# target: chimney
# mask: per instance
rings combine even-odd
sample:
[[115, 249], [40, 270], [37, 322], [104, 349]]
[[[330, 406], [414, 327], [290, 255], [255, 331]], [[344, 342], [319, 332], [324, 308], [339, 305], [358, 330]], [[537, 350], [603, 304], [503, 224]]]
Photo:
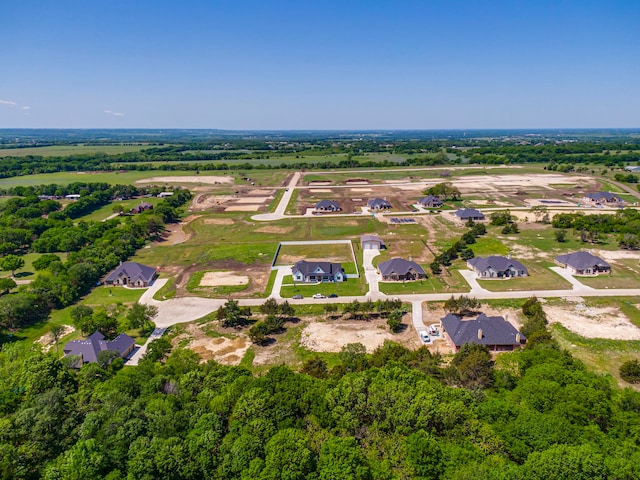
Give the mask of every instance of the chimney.
[[482, 329], [479, 328], [478, 331], [478, 339], [482, 339], [483, 338], [483, 334]]
[[521, 334], [518, 332], [516, 335], [516, 343], [521, 343]]

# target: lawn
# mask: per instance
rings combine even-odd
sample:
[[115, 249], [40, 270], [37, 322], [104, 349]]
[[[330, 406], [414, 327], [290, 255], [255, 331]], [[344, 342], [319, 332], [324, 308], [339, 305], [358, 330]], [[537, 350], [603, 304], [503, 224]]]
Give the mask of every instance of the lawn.
[[325, 295], [336, 294], [340, 296], [349, 296], [364, 295], [368, 289], [364, 277], [356, 278], [351, 278], [343, 282], [328, 282], [308, 284], [302, 283], [297, 283], [293, 285], [293, 276], [286, 276], [283, 281], [283, 286], [280, 293], [283, 298], [290, 298], [295, 295], [300, 294], [307, 298], [311, 297], [313, 294], [320, 293]]
[[146, 145], [57, 145], [53, 146], [33, 147], [10, 149], [0, 149], [0, 157], [10, 156], [21, 157], [30, 155], [47, 157], [48, 156], [63, 156], [82, 155], [98, 153], [103, 153], [109, 155], [114, 155], [124, 153], [137, 152], [143, 149], [151, 148], [154, 146]]
[[[304, 259], [308, 260], [353, 263], [354, 261], [351, 245], [344, 243], [335, 243], [337, 244], [305, 245], [281, 245], [276, 261], [276, 265], [288, 265], [292, 263], [292, 259]], [[355, 267], [353, 272], [345, 272], [348, 273], [355, 273]]]
[[440, 293], [460, 293], [469, 292], [469, 287], [460, 274], [458, 270], [452, 270], [451, 275], [447, 277], [437, 276], [431, 276], [424, 280], [409, 282], [380, 282], [379, 287], [380, 291], [388, 295], [417, 294]]
[[495, 292], [538, 290], [571, 290], [571, 284], [559, 275], [548, 268], [554, 264], [543, 261], [543, 262], [537, 261], [523, 261], [529, 272], [529, 277], [515, 278], [500, 280], [478, 280], [479, 285], [487, 290]]
[[591, 287], [600, 289], [611, 288], [640, 288], [640, 268], [636, 259], [619, 259], [612, 263], [612, 267], [611, 274], [604, 274], [597, 276], [579, 276], [575, 278], [582, 283]]
[[91, 293], [84, 298], [80, 303], [91, 306], [101, 306], [113, 304], [132, 304], [138, 301], [146, 289], [137, 289], [109, 286], [101, 286], [93, 289]]
[[146, 202], [155, 206], [164, 199], [154, 197], [150, 197], [146, 198], [139, 198], [112, 202], [87, 215], [80, 217], [75, 220], [77, 222], [83, 221], [87, 222], [92, 221], [99, 222], [105, 220], [114, 213], [113, 209], [117, 206], [122, 206], [125, 213], [142, 202]]
[[200, 283], [205, 273], [209, 272], [213, 272], [213, 270], [209, 270], [205, 271], [199, 271], [192, 274], [187, 283], [186, 288], [188, 291], [199, 296], [216, 298], [229, 296], [232, 293], [236, 293], [245, 290], [250, 286], [251, 280], [247, 283], [242, 285], [231, 285], [209, 286], [201, 286]]
[[[25, 266], [20, 269], [16, 270], [15, 278], [18, 280], [29, 279], [34, 279], [37, 272], [33, 266], [33, 261], [37, 260], [43, 254], [37, 253], [28, 253], [20, 256], [25, 262]], [[57, 256], [64, 262], [69, 254], [66, 253], [56, 253]], [[2, 271], [4, 272], [0, 272], [0, 277], [7, 277], [11, 275], [11, 272], [7, 271]]]

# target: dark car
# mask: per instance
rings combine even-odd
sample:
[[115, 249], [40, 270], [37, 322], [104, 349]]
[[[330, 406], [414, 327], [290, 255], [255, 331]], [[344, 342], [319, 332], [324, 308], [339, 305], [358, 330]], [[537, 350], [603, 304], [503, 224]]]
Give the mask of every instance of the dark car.
[[329, 295], [328, 298], [338, 298], [338, 295], [334, 293], [333, 293]]
[[303, 295], [299, 294], [294, 295], [292, 298], [295, 299], [303, 299]]

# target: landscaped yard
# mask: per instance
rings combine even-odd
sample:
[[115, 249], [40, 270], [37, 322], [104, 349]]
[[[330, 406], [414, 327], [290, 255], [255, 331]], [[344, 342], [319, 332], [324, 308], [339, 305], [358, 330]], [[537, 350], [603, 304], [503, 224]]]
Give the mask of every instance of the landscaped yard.
[[155, 206], [163, 199], [155, 197], [146, 197], [144, 198], [140, 198], [118, 201], [114, 201], [109, 204], [102, 207], [89, 214], [75, 220], [76, 222], [85, 221], [85, 222], [94, 221], [98, 222], [105, 220], [110, 216], [114, 214], [114, 208], [121, 205], [125, 214], [131, 209], [143, 202], [149, 203]]
[[[20, 269], [16, 270], [16, 276], [15, 276], [17, 280], [30, 279], [34, 279], [37, 272], [33, 266], [33, 261], [37, 260], [43, 254], [37, 253], [29, 253], [19, 256], [25, 261], [25, 265]], [[55, 253], [59, 257], [63, 263], [69, 255], [66, 253]], [[7, 277], [11, 275], [11, 272], [7, 271], [0, 272], [0, 277]]]
[[451, 270], [451, 275], [447, 277], [437, 276], [431, 276], [424, 280], [409, 282], [379, 282], [379, 290], [388, 295], [417, 294], [440, 293], [460, 293], [467, 292], [471, 289], [460, 274], [458, 270]]
[[496, 292], [505, 291], [549, 290], [571, 290], [571, 284], [562, 277], [548, 268], [554, 265], [548, 262], [530, 261], [523, 261], [524, 264], [527, 268], [530, 276], [517, 278], [489, 280], [478, 280], [479, 285], [487, 290]]
[[[354, 261], [351, 244], [343, 243], [336, 243], [334, 244], [317, 244], [295, 245], [281, 245], [276, 261], [276, 265], [289, 265], [294, 263], [299, 260], [340, 262], [345, 263], [353, 263]], [[346, 273], [355, 273], [355, 268], [353, 272], [346, 271]]]
[[612, 263], [612, 270], [610, 274], [603, 274], [596, 276], [577, 276], [576, 279], [580, 282], [591, 287], [600, 289], [611, 288], [640, 288], [640, 268], [636, 259], [619, 259]]
[[307, 284], [298, 282], [293, 286], [293, 276], [286, 276], [283, 280], [283, 286], [280, 293], [283, 298], [290, 298], [295, 295], [300, 294], [307, 298], [311, 297], [313, 294], [320, 293], [325, 295], [336, 294], [340, 296], [347, 296], [364, 295], [368, 289], [364, 277], [356, 278], [350, 278], [343, 282], [327, 282]]

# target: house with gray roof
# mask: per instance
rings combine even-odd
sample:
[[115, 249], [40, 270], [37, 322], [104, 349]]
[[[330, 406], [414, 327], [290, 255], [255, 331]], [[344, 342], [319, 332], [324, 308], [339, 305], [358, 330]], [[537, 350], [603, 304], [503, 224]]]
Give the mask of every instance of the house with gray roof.
[[125, 262], [120, 264], [117, 268], [106, 277], [105, 282], [108, 285], [127, 285], [133, 287], [148, 287], [156, 277], [157, 273], [155, 268], [151, 267], [135, 262]]
[[373, 211], [388, 210], [392, 208], [392, 205], [385, 199], [379, 198], [375, 198], [368, 201], [367, 206]]
[[364, 250], [372, 249], [376, 249], [380, 250], [385, 248], [384, 241], [379, 237], [375, 235], [363, 235], [360, 240], [361, 244], [361, 248]]
[[414, 261], [396, 257], [389, 260], [378, 265], [378, 272], [381, 274], [383, 281], [411, 281], [428, 278], [427, 277], [426, 273], [422, 267]]
[[131, 209], [130, 208], [130, 212], [134, 214], [138, 214], [144, 212], [144, 211], [153, 209], [153, 205], [151, 203], [145, 202], [141, 202], [141, 203]]
[[475, 343], [487, 346], [491, 352], [511, 351], [521, 347], [526, 341], [526, 337], [522, 334], [510, 323], [500, 316], [492, 317], [481, 314], [475, 319], [465, 320], [454, 314], [448, 314], [440, 320], [443, 335], [448, 345], [453, 348], [455, 352], [459, 351], [462, 345], [469, 343]]
[[328, 282], [341, 282], [346, 280], [346, 275], [340, 263], [320, 262], [300, 260], [293, 265], [292, 269], [292, 273], [294, 281], [307, 283]]
[[585, 203], [596, 205], [618, 205], [622, 203], [623, 199], [619, 196], [609, 192], [597, 192], [593, 193], [588, 193], [582, 198]]
[[129, 336], [123, 333], [119, 335], [112, 341], [106, 340], [102, 332], [96, 331], [85, 340], [73, 340], [67, 343], [63, 349], [66, 357], [78, 357], [78, 361], [74, 363], [74, 367], [80, 368], [84, 363], [97, 362], [99, 354], [104, 351], [117, 352], [121, 358], [127, 357], [133, 350], [135, 346], [135, 341]]
[[524, 277], [528, 276], [528, 270], [521, 262], [502, 256], [490, 256], [486, 257], [476, 257], [467, 261], [467, 266], [475, 272], [477, 276], [483, 279], [504, 279], [518, 277]]
[[319, 212], [336, 212], [341, 210], [341, 208], [337, 202], [330, 200], [325, 199], [316, 203], [315, 210]]
[[417, 204], [425, 208], [437, 208], [442, 207], [443, 203], [439, 196], [429, 195], [418, 200]]
[[479, 210], [470, 208], [460, 209], [453, 214], [458, 217], [460, 220], [465, 221], [471, 220], [476, 221], [481, 221], [485, 219], [485, 216]]
[[601, 273], [610, 273], [611, 269], [611, 265], [599, 257], [584, 251], [580, 251], [554, 257], [557, 264], [570, 271], [572, 275], [597, 275]]

